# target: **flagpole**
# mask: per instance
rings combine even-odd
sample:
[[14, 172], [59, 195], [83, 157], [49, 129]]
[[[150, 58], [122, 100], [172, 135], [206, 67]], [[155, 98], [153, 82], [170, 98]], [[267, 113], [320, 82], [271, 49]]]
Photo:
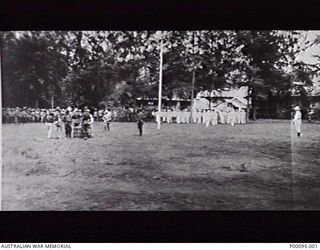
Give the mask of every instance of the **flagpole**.
[[161, 127], [161, 119], [160, 114], [161, 110], [162, 92], [162, 77], [163, 59], [163, 44], [162, 37], [162, 33], [161, 31], [160, 44], [160, 59], [159, 76], [159, 84], [158, 101], [158, 124], [157, 128], [160, 129]]

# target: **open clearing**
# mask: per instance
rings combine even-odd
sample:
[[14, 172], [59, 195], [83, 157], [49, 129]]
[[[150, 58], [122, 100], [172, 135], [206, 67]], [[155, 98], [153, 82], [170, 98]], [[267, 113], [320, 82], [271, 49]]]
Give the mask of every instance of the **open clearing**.
[[302, 127], [302, 138], [297, 138], [289, 121], [271, 120], [261, 120], [233, 127], [226, 125], [211, 126], [207, 129], [204, 125], [190, 124], [163, 124], [162, 129], [158, 131], [155, 123], [146, 123], [144, 127], [144, 135], [140, 137], [135, 123], [112, 123], [110, 132], [103, 131], [103, 123], [94, 123], [93, 128], [95, 137], [87, 140], [79, 139], [47, 139], [46, 125], [40, 124], [3, 124], [2, 129], [2, 178], [2, 210], [133, 210], [201, 210], [320, 209], [320, 124], [304, 123]]

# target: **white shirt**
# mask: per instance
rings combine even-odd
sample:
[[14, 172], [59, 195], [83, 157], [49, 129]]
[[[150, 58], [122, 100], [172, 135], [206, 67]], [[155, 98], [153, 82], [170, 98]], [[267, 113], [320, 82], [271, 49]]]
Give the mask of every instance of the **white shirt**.
[[300, 111], [296, 111], [294, 118], [294, 122], [295, 121], [301, 120], [302, 116]]
[[107, 112], [103, 117], [104, 121], [107, 121], [105, 122], [111, 121], [112, 117], [112, 116], [111, 112]]

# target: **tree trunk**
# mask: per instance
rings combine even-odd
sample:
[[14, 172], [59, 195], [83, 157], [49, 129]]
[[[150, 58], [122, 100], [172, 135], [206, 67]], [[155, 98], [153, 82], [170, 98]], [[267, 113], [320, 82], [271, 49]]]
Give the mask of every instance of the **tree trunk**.
[[54, 96], [52, 94], [51, 103], [51, 108], [54, 109]]
[[246, 120], [248, 123], [249, 119], [249, 116], [251, 109], [250, 107], [247, 108], [246, 116]]
[[192, 76], [192, 80], [191, 95], [191, 111], [190, 109], [191, 113], [190, 115], [191, 117], [191, 122], [193, 119], [193, 106], [194, 102], [193, 104], [194, 98], [194, 93], [195, 77], [195, 69], [193, 69]]
[[255, 122], [256, 118], [256, 108], [254, 106], [253, 111], [253, 119]]
[[29, 93], [27, 89], [26, 93], [26, 97], [25, 106], [28, 106], [29, 98]]
[[276, 110], [277, 118], [282, 118], [280, 110], [280, 105], [278, 101], [278, 99], [276, 105]]

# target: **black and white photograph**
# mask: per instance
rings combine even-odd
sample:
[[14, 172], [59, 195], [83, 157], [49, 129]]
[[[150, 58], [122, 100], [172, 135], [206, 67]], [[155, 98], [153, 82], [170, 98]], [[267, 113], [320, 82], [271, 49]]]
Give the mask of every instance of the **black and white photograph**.
[[140, 211], [301, 210], [320, 210], [320, 31], [314, 30], [103, 30], [38, 31], [1, 31], [2, 150], [1, 211]]

